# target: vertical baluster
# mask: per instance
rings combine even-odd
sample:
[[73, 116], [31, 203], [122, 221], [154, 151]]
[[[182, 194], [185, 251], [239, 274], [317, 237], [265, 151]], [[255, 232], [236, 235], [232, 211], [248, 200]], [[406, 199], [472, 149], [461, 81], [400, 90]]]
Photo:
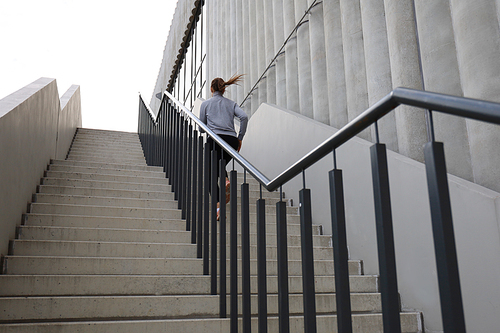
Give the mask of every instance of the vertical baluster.
[[169, 111], [169, 145], [168, 164], [169, 164], [168, 171], [169, 183], [173, 188], [174, 166], [175, 143], [175, 112], [173, 106], [172, 106], [169, 101], [169, 107], [168, 105]]
[[382, 305], [384, 332], [401, 332], [400, 318], [399, 311], [400, 311], [397, 281], [396, 261], [395, 256], [392, 217], [386, 151], [385, 145], [377, 143], [370, 148], [372, 169], [375, 210], [378, 254], [380, 277], [380, 285], [382, 300]]
[[204, 238], [203, 243], [203, 267], [204, 275], [209, 275], [209, 206], [210, 208], [209, 199], [209, 195], [210, 177], [209, 166], [211, 154], [208, 143], [205, 143], [204, 152], [204, 200], [203, 198], [204, 207], [203, 211], [204, 213], [203, 224], [204, 222], [203, 233]]
[[211, 168], [210, 172], [211, 200], [211, 266], [211, 294], [216, 296], [217, 292], [217, 216], [217, 154], [215, 147], [211, 152]]
[[165, 134], [166, 124], [166, 119], [165, 102], [165, 98], [161, 100], [159, 113], [161, 114], [160, 131], [160, 164], [162, 167], [163, 172], [165, 173], [166, 168], [165, 161], [165, 156], [166, 146], [165, 148], [166, 140]]
[[167, 107], [167, 99], [163, 98], [162, 108], [163, 110], [163, 154], [162, 158], [163, 168], [163, 173], [164, 171], [166, 176], [167, 172], [167, 124], [168, 120]]
[[152, 122], [153, 126], [152, 129], [152, 133], [153, 151], [152, 149], [153, 165], [156, 166], [157, 166], [158, 162], [157, 160], [158, 148], [157, 150], [158, 143], [157, 136], [158, 128], [155, 117], [153, 115], [152, 118]]
[[200, 135], [198, 139], [199, 140], [198, 145], [198, 191], [197, 189], [198, 197], [198, 218], [197, 216], [198, 224], [198, 232], [197, 239], [198, 237], [197, 246], [197, 257], [202, 259], [203, 255], [203, 237], [204, 233], [203, 228], [203, 214], [204, 210], [203, 195], [203, 161], [203, 137]]
[[193, 144], [192, 145], [193, 139], [192, 132], [193, 130], [192, 125], [186, 122], [187, 128], [187, 143], [186, 147], [187, 153], [186, 170], [185, 175], [186, 173], [186, 181], [185, 185], [186, 189], [185, 196], [185, 209], [186, 227], [186, 231], [191, 231], [192, 227], [191, 218], [191, 205], [192, 183], [192, 154], [193, 152], [192, 148]]
[[230, 294], [230, 319], [231, 333], [238, 333], [238, 288], [237, 283], [238, 279], [237, 262], [238, 261], [237, 254], [237, 239], [238, 235], [237, 226], [237, 171], [233, 170], [230, 174], [230, 221], [231, 225], [230, 230]]
[[170, 167], [171, 163], [170, 164], [171, 140], [172, 134], [171, 129], [172, 131], [171, 124], [171, 116], [172, 114], [170, 106], [169, 101], [170, 100], [166, 99], [166, 146], [165, 163], [166, 167], [165, 170], [166, 174], [169, 179], [169, 184], [171, 184], [171, 175], [170, 171], [171, 171]]
[[226, 282], [227, 284], [226, 275], [227, 264], [226, 247], [226, 191], [225, 182], [226, 178], [225, 173], [225, 160], [221, 159], [219, 163], [219, 180], [220, 196], [219, 203], [220, 207], [219, 216], [219, 222], [220, 228], [219, 239], [220, 237], [219, 244], [220, 259], [219, 266], [219, 274], [220, 314], [220, 318], [227, 318], [227, 301], [226, 297], [227, 293]]
[[186, 177], [186, 166], [187, 156], [186, 152], [187, 132], [187, 122], [183, 114], [181, 117], [181, 128], [180, 126], [181, 134], [181, 142], [180, 147], [181, 151], [179, 156], [180, 160], [179, 181], [179, 197], [178, 206], [181, 211], [181, 218], [184, 219], [186, 218], [185, 204], [186, 182], [185, 183]]
[[242, 225], [241, 229], [242, 259], [242, 315], [243, 333], [251, 333], [251, 317], [250, 272], [250, 241], [249, 232], [250, 234], [249, 225], [249, 185], [246, 181], [246, 176], [245, 181], [241, 186], [241, 220]]
[[287, 233], [286, 203], [283, 201], [282, 190], [280, 186], [280, 201], [276, 203], [277, 235], [277, 250], [278, 272], [278, 301], [279, 323], [279, 333], [290, 333], [289, 312], [289, 295], [288, 276]]
[[337, 322], [338, 332], [348, 333], [352, 332], [351, 304], [350, 299], [349, 273], [348, 262], [348, 253], [346, 235], [345, 214], [343, 189], [342, 170], [336, 169], [329, 171], [330, 193], [331, 214], [332, 226], [332, 237], [334, 253], [334, 268], [337, 317]]
[[466, 332], [461, 292], [457, 257], [448, 184], [446, 167], [443, 144], [439, 142], [428, 142], [424, 148], [424, 153], [432, 222], [434, 244], [437, 268], [443, 326], [444, 332], [449, 333], [454, 332]]
[[153, 149], [153, 156], [154, 166], [158, 166], [158, 122], [157, 124], [156, 119], [153, 118], [153, 144], [154, 142]]
[[304, 319], [304, 329], [305, 333], [316, 333], [317, 329], [316, 324], [315, 286], [314, 271], [313, 246], [312, 227], [311, 194], [310, 189], [305, 189], [305, 176], [303, 173], [304, 179], [304, 187], [299, 193], [300, 208], [301, 242], [302, 272]]
[[187, 116], [184, 121], [183, 128], [184, 133], [183, 140], [183, 154], [182, 177], [182, 218], [187, 219], [187, 193], [188, 187], [187, 185], [188, 173], [188, 124], [189, 126]]
[[146, 161], [148, 165], [151, 165], [150, 154], [149, 156], [150, 150], [150, 133], [151, 123], [150, 116], [148, 113], [147, 120], [146, 139]]
[[172, 157], [173, 167], [172, 187], [174, 194], [174, 199], [177, 200], [179, 199], [178, 192], [178, 171], [179, 155], [180, 151], [179, 144], [180, 140], [179, 135], [179, 122], [180, 116], [176, 109], [174, 112], [174, 148]]
[[191, 236], [191, 243], [196, 245], [197, 237], [196, 239], [197, 231], [197, 214], [198, 204], [197, 200], [198, 178], [198, 131], [195, 129], [193, 133], [192, 146], [192, 159], [193, 157], [192, 166], [192, 177], [193, 175], [192, 184], [192, 210], [191, 217], [192, 223], [191, 221], [192, 226], [191, 231], [192, 231]]
[[256, 203], [257, 212], [257, 265], [258, 287], [258, 333], [267, 333], [267, 274], [266, 265], [267, 261], [266, 246], [266, 215], [265, 217], [266, 212], [265, 201], [262, 197], [262, 184], [260, 187], [260, 199], [258, 199]]

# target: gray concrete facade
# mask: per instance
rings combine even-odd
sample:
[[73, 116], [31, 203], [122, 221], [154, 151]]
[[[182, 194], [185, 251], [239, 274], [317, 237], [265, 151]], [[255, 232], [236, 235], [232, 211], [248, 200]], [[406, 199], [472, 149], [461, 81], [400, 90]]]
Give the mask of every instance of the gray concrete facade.
[[[470, 3], [454, 0], [441, 0], [430, 3], [408, 0], [358, 0], [354, 1], [334, 0], [316, 3], [296, 30], [299, 21], [314, 0], [233, 1], [221, 0], [207, 0], [207, 83], [217, 76], [227, 78], [236, 72], [247, 74], [241, 88], [231, 87], [227, 96], [241, 102], [263, 74], [263, 78], [242, 107], [251, 115], [264, 102], [278, 105], [339, 129], [398, 86], [495, 101], [499, 99], [496, 89], [500, 80], [499, 65], [500, 37], [498, 1], [483, 0]], [[474, 121], [433, 113], [436, 139], [444, 142], [448, 166], [451, 173], [495, 190], [500, 190], [500, 171], [496, 167], [500, 162], [500, 129]], [[419, 161], [423, 161], [422, 146], [428, 140], [426, 111], [408, 107], [401, 107], [378, 121], [379, 139], [392, 150]], [[189, 20], [190, 8], [194, 8], [195, 0], [180, 0], [174, 17], [155, 91], [165, 87], [175, 54]], [[373, 127], [359, 135], [372, 142], [376, 141], [375, 131]], [[263, 73], [288, 36], [292, 36], [268, 71]], [[153, 96], [150, 105], [155, 112], [160, 102]]]
[[0, 100], [0, 154], [1, 158], [0, 171], [3, 176], [0, 179], [0, 209], [1, 213], [0, 226], [3, 231], [0, 238], [0, 252], [2, 256], [7, 254], [8, 250], [9, 239], [15, 239], [15, 227], [21, 224], [21, 215], [26, 212], [27, 205], [51, 159], [64, 159], [71, 144], [76, 130], [82, 124], [79, 86], [73, 86], [59, 99], [56, 80], [48, 78], [41, 78], [36, 81]]

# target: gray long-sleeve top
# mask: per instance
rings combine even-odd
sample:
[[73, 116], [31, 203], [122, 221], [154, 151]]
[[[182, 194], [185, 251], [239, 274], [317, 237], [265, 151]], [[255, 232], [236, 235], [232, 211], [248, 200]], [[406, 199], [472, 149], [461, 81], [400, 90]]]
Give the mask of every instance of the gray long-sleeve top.
[[[233, 101], [222, 96], [221, 92], [214, 92], [213, 97], [203, 102], [200, 108], [200, 120], [204, 123], [215, 133], [219, 135], [229, 135], [237, 137], [241, 141], [246, 133], [248, 117], [244, 111]], [[235, 115], [240, 121], [240, 128], [238, 136], [234, 128], [234, 119]]]

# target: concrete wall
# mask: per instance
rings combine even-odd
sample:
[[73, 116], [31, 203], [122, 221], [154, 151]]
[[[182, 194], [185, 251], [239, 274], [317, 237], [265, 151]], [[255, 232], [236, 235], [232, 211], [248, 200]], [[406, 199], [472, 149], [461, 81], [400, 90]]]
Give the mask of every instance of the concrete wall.
[[[25, 212], [38, 183], [51, 159], [65, 157], [77, 127], [81, 127], [81, 114], [79, 86], [72, 86], [59, 102], [56, 79], [42, 78], [0, 100], [0, 175], [0, 229], [0, 255], [7, 255], [9, 239], [15, 238], [15, 227], [21, 223], [21, 217]], [[63, 105], [61, 111], [61, 101]]]
[[61, 110], [58, 123], [57, 149], [56, 154], [56, 159], [65, 159], [71, 145], [75, 133], [75, 129], [82, 126], [81, 103], [80, 86], [76, 85], [72, 85], [60, 99], [60, 104]]
[[175, 12], [171, 24], [167, 41], [165, 47], [162, 61], [153, 93], [150, 103], [150, 107], [155, 115], [158, 113], [161, 100], [155, 96], [159, 93], [163, 93], [167, 86], [180, 50], [182, 48], [183, 38], [190, 21], [192, 15], [192, 11], [195, 7], [196, 0], [178, 0]]
[[[449, 180], [466, 323], [468, 332], [498, 332], [498, 315], [500, 307], [500, 229], [500, 194], [449, 174]], [[399, 286], [404, 309], [414, 309], [422, 311], [427, 332], [438, 332], [442, 329], [427, 188], [424, 164], [388, 150], [388, 157]], [[336, 129], [300, 115], [268, 104], [263, 104], [250, 120], [247, 133], [244, 139], [241, 153], [269, 178], [273, 178], [310, 150], [335, 133]], [[338, 165], [344, 173], [346, 212], [350, 258], [364, 260], [365, 274], [378, 274], [378, 268], [372, 185], [369, 152], [370, 142], [355, 137], [338, 150]], [[333, 168], [333, 157], [329, 155], [306, 171], [306, 186], [312, 190], [314, 223], [323, 225], [326, 234], [331, 234], [330, 210], [328, 201], [329, 195], [327, 172]], [[300, 175], [283, 187], [287, 198], [293, 198], [296, 206], [298, 205], [298, 192], [302, 186], [302, 180]]]

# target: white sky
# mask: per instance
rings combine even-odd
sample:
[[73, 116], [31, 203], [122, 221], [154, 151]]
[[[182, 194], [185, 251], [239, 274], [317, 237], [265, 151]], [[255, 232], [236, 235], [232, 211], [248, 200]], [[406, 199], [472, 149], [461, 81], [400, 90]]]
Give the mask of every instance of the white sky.
[[56, 78], [60, 97], [73, 84], [79, 84], [81, 90], [83, 127], [137, 132], [137, 126], [139, 91], [148, 105], [152, 95], [163, 56], [163, 52], [177, 0], [153, 0], [131, 1], [105, 0], [0, 0], [0, 99], [14, 92], [41, 77]]

